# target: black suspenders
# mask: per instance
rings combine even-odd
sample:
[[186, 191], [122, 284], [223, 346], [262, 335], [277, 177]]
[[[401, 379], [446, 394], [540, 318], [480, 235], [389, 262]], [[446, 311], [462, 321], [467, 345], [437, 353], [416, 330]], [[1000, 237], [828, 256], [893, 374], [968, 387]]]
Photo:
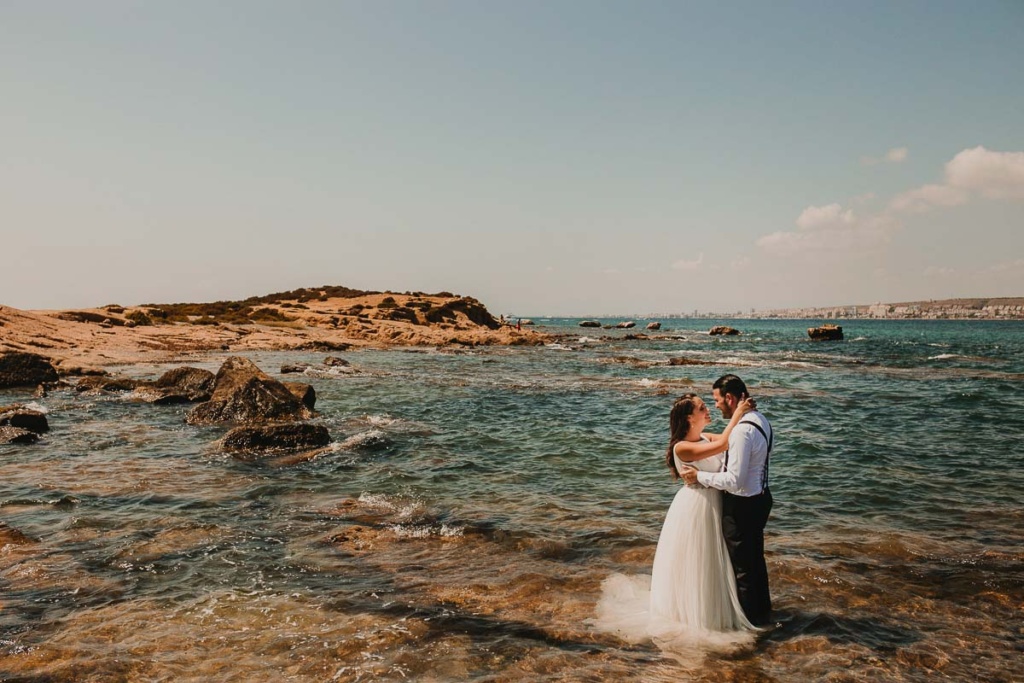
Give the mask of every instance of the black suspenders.
[[[767, 450], [764, 470], [762, 475], [761, 488], [761, 494], [767, 488], [768, 472], [770, 455], [772, 450], [774, 431], [773, 429], [770, 437], [758, 423], [751, 421], [747, 421], [743, 420], [736, 424], [748, 424], [754, 427], [765, 439], [767, 443]], [[728, 463], [728, 451], [725, 452], [725, 461], [723, 467], [727, 469]]]

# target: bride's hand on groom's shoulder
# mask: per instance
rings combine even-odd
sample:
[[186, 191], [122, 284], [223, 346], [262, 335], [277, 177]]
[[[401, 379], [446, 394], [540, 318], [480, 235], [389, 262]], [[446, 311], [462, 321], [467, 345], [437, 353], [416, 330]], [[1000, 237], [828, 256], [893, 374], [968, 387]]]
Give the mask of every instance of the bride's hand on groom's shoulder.
[[757, 410], [757, 405], [756, 400], [748, 396], [738, 404], [742, 415]]

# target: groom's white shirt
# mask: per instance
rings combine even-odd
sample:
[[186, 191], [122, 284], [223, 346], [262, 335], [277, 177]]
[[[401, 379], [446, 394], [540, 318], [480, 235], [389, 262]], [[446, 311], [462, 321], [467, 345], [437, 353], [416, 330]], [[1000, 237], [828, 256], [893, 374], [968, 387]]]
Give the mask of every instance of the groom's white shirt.
[[[725, 470], [716, 473], [697, 471], [698, 482], [702, 485], [746, 497], [757, 495], [762, 492], [765, 470], [768, 454], [768, 442], [754, 426], [740, 422], [730, 434], [727, 460]], [[769, 437], [773, 434], [768, 420], [759, 412], [755, 411], [742, 416], [742, 421], [756, 421]]]

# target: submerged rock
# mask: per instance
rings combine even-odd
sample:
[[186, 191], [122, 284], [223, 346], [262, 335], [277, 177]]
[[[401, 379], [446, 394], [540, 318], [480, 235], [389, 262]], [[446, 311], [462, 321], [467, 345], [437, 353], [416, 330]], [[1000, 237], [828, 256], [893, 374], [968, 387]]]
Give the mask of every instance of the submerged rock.
[[32, 431], [21, 428], [9, 426], [0, 426], [0, 444], [29, 444], [34, 443], [40, 439], [39, 435]]
[[280, 371], [281, 374], [301, 374], [305, 372], [307, 368], [312, 368], [316, 366], [306, 362], [286, 364], [281, 366]]
[[146, 383], [142, 380], [119, 376], [110, 377], [100, 376], [87, 376], [78, 381], [75, 386], [75, 390], [80, 393], [85, 392], [95, 393], [104, 392], [126, 392], [135, 390], [141, 384]]
[[58, 373], [48, 358], [36, 354], [24, 352], [9, 352], [0, 354], [0, 388], [27, 386], [34, 387], [44, 383], [54, 382], [58, 381]]
[[222, 445], [224, 451], [263, 454], [279, 454], [283, 452], [304, 450], [322, 447], [330, 444], [330, 434], [325, 426], [306, 423], [280, 423], [260, 426], [241, 426], [233, 429], [223, 438]]
[[188, 424], [210, 424], [227, 421], [244, 422], [305, 420], [313, 416], [313, 411], [307, 406], [281, 382], [270, 377], [249, 360], [241, 357], [230, 357], [224, 363], [216, 375], [215, 387], [210, 400], [195, 407], [185, 416]]
[[7, 545], [24, 545], [36, 543], [37, 541], [29, 537], [19, 530], [9, 526], [0, 521], [0, 548]]
[[37, 434], [41, 434], [49, 430], [48, 422], [45, 414], [39, 411], [28, 409], [18, 405], [12, 406], [0, 407], [0, 427], [11, 427], [28, 430]]

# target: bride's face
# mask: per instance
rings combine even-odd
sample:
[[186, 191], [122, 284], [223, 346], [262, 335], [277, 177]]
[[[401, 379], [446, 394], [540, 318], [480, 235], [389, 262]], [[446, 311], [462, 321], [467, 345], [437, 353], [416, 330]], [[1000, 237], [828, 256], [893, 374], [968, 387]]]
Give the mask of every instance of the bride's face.
[[706, 426], [710, 424], [711, 420], [710, 412], [708, 406], [699, 398], [694, 401], [695, 407], [693, 417], [693, 425], [698, 426], [699, 424], [698, 430], [703, 431]]

